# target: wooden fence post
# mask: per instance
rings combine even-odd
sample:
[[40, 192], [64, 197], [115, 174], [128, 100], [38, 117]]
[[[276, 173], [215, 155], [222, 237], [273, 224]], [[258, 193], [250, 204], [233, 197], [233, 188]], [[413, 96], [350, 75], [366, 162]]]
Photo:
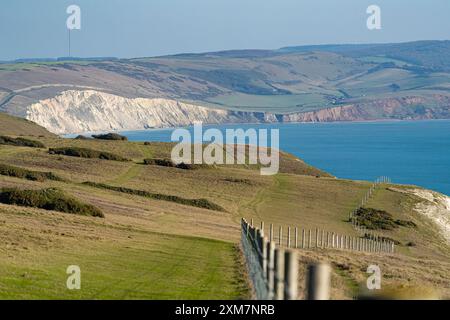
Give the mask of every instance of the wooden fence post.
[[278, 240], [279, 244], [280, 248], [282, 245], [282, 226], [280, 226], [279, 229], [279, 236], [278, 234], [279, 242]]
[[312, 244], [312, 233], [310, 228], [308, 231], [308, 239], [309, 237], [308, 242], [308, 248], [311, 248]]
[[293, 250], [289, 250], [285, 252], [285, 276], [284, 299], [287, 300], [296, 300], [298, 296], [298, 259], [297, 252]]
[[275, 250], [275, 244], [273, 241], [269, 241], [268, 243], [267, 241], [267, 255], [268, 259], [267, 266], [267, 281], [268, 295], [268, 299], [273, 299], [274, 293], [274, 270]]
[[305, 249], [305, 229], [302, 229], [302, 248]]
[[319, 263], [319, 264], [308, 265], [307, 284], [307, 300], [328, 300], [330, 297], [330, 289], [331, 267], [327, 264]]
[[326, 231], [322, 230], [321, 235], [321, 248], [325, 248], [324, 243], [324, 238], [325, 232]]
[[299, 228], [295, 227], [295, 247], [297, 250], [298, 246], [298, 229]]
[[287, 238], [287, 248], [290, 248], [291, 246], [291, 229], [292, 228], [288, 227]]
[[332, 247], [334, 250], [335, 246], [335, 234], [333, 231], [332, 236]]
[[319, 233], [318, 228], [316, 228], [315, 233], [315, 248], [318, 248], [319, 247], [318, 243], [319, 239]]
[[274, 289], [275, 287], [274, 298], [276, 300], [283, 300], [284, 296], [284, 252], [283, 248], [279, 247], [281, 248], [275, 248], [275, 263], [274, 268], [275, 266], [274, 283]]

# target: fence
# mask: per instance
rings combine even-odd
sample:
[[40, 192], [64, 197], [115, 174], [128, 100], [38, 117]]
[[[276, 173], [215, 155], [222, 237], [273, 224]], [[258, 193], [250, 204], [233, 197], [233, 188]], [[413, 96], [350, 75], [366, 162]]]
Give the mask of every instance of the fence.
[[[394, 253], [395, 245], [393, 241], [380, 236], [376, 236], [366, 232], [363, 236], [352, 236], [340, 234], [336, 232], [332, 232], [321, 229], [301, 229], [297, 227], [288, 226], [283, 229], [283, 226], [279, 226], [275, 231], [274, 225], [270, 223], [268, 241], [275, 242], [279, 247], [283, 247], [297, 249], [312, 249], [316, 248], [323, 249], [332, 249], [378, 253]], [[264, 235], [265, 222], [261, 222], [260, 229]], [[253, 227], [253, 218], [250, 224]]]
[[[264, 222], [261, 222], [261, 228], [256, 228], [253, 224], [253, 218], [249, 224], [243, 217], [241, 221], [241, 241], [244, 255], [246, 259], [248, 272], [255, 291], [256, 298], [260, 300], [272, 299], [281, 300], [290, 300], [297, 299], [298, 293], [298, 252], [294, 249], [333, 249], [377, 253], [394, 253], [394, 242], [382, 238], [365, 238], [343, 235], [318, 229], [312, 230], [301, 229], [301, 235], [298, 228], [287, 227], [286, 237], [283, 237], [283, 229], [280, 225], [277, 238], [272, 223], [269, 227], [269, 237], [265, 236]], [[307, 296], [313, 299], [318, 297], [322, 298], [327, 296], [327, 286], [323, 284], [328, 282], [326, 274], [327, 265], [311, 266], [308, 270], [308, 291]]]
[[244, 218], [241, 222], [242, 238], [242, 245], [248, 268], [249, 275], [255, 290], [256, 298], [260, 300], [266, 300], [270, 299], [281, 300], [293, 300], [297, 299], [298, 293], [298, 256], [296, 250], [284, 250], [284, 248], [277, 247], [273, 241], [269, 242], [263, 231], [250, 225]]
[[[357, 214], [360, 209], [364, 207], [367, 203], [373, 196], [376, 189], [383, 184], [387, 184], [391, 183], [391, 179], [386, 176], [382, 176], [376, 179], [362, 199], [360, 203], [356, 209], [349, 213], [349, 221], [353, 227], [358, 233], [366, 238], [379, 241], [388, 240], [383, 237], [378, 235], [377, 235], [375, 231], [367, 229], [363, 224], [359, 223]], [[391, 252], [394, 252], [394, 247], [391, 241]]]

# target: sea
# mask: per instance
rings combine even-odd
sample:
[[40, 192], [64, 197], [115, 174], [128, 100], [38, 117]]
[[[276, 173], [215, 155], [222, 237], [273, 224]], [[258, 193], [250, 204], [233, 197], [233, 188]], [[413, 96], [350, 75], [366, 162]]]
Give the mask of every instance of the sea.
[[[293, 154], [309, 164], [319, 168], [339, 178], [373, 181], [381, 176], [389, 177], [393, 183], [415, 185], [450, 195], [450, 120], [431, 120], [429, 121], [404, 121], [358, 122], [311, 123], [269, 124], [245, 124], [204, 126], [204, 131], [208, 128], [217, 128], [224, 133], [226, 129], [279, 129], [280, 149]], [[173, 129], [151, 129], [147, 130], [120, 132], [131, 141], [153, 141], [170, 142]], [[192, 128], [186, 128], [192, 132]]]

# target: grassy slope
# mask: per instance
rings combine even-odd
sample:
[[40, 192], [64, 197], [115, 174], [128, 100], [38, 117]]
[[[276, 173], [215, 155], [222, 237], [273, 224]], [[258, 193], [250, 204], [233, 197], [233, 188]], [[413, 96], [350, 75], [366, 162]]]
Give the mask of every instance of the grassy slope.
[[14, 117], [1, 112], [0, 113], [0, 135], [20, 136], [24, 133], [29, 136], [36, 136], [55, 137], [55, 135], [49, 132], [44, 128], [34, 123], [24, 119]]
[[[249, 296], [234, 245], [239, 241], [239, 219], [243, 216], [279, 225], [313, 229], [317, 227], [356, 236], [346, 221], [348, 211], [356, 205], [369, 186], [365, 183], [315, 176], [317, 172], [297, 161], [288, 162], [289, 173], [295, 165], [298, 170], [314, 176], [296, 175], [287, 173], [274, 176], [260, 176], [258, 171], [237, 167], [224, 167], [190, 170], [140, 165], [142, 159], [150, 156], [163, 157], [168, 155], [171, 145], [156, 143], [146, 146], [141, 143], [104, 141], [70, 140], [55, 138], [38, 138], [51, 148], [70, 144], [113, 152], [135, 160], [127, 163], [102, 160], [74, 158], [47, 154], [46, 150], [6, 146], [0, 146], [0, 162], [36, 170], [51, 171], [69, 180], [65, 182], [54, 181], [36, 182], [0, 176], [0, 187], [14, 186], [28, 188], [59, 187], [75, 197], [99, 207], [106, 215], [105, 219], [82, 217], [28, 208], [0, 205], [0, 298], [218, 298], [235, 299]], [[384, 188], [378, 190], [368, 206], [387, 210], [397, 218], [410, 219], [418, 224], [417, 230], [401, 229], [383, 233], [405, 244], [409, 241], [416, 242], [416, 247], [399, 246], [400, 254], [392, 256], [378, 256], [335, 252], [311, 251], [302, 253], [302, 268], [307, 261], [329, 259], [339, 263], [335, 269], [333, 298], [350, 298], [354, 288], [366, 278], [365, 269], [369, 262], [381, 264], [383, 272], [383, 284], [392, 285], [399, 283], [440, 287], [445, 295], [450, 296], [450, 278], [449, 251], [431, 223], [411, 210], [417, 199]], [[206, 198], [224, 207], [228, 212], [218, 212], [94, 188], [79, 184], [87, 180], [191, 198]], [[73, 292], [65, 289], [65, 269], [72, 264], [80, 265], [82, 272], [82, 291]], [[195, 250], [193, 259], [187, 255]]]

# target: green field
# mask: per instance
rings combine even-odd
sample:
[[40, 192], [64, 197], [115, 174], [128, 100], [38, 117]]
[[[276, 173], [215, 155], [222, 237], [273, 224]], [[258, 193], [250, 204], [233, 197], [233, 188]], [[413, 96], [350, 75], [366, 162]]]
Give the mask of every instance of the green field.
[[[277, 112], [283, 113], [294, 112], [306, 112], [316, 110], [326, 105], [331, 105], [331, 100], [327, 98], [319, 93], [310, 93], [287, 95], [252, 95], [235, 93], [237, 94], [227, 94], [214, 97], [205, 101], [222, 106], [226, 106], [232, 109], [259, 112], [270, 112], [274, 110], [273, 107], [277, 105]], [[336, 91], [336, 97], [342, 96]]]
[[[116, 227], [91, 224], [86, 220], [84, 224], [77, 221], [77, 229], [70, 231], [70, 221], [61, 221], [55, 215], [43, 216], [27, 213], [27, 219], [29, 223], [40, 225], [51, 224], [51, 228], [40, 230], [29, 225], [27, 229], [15, 234], [16, 242], [6, 243], [10, 248], [0, 262], [0, 299], [182, 299], [236, 299], [248, 296], [245, 279], [236, 266], [239, 258], [237, 250], [231, 243], [192, 237], [185, 237], [144, 231], [126, 227], [122, 230]], [[66, 286], [67, 277], [66, 270], [69, 265], [78, 265], [81, 270], [81, 290], [68, 290]], [[21, 218], [19, 213], [0, 208], [2, 216], [8, 223]], [[4, 222], [0, 227], [3, 239], [11, 235]]]

